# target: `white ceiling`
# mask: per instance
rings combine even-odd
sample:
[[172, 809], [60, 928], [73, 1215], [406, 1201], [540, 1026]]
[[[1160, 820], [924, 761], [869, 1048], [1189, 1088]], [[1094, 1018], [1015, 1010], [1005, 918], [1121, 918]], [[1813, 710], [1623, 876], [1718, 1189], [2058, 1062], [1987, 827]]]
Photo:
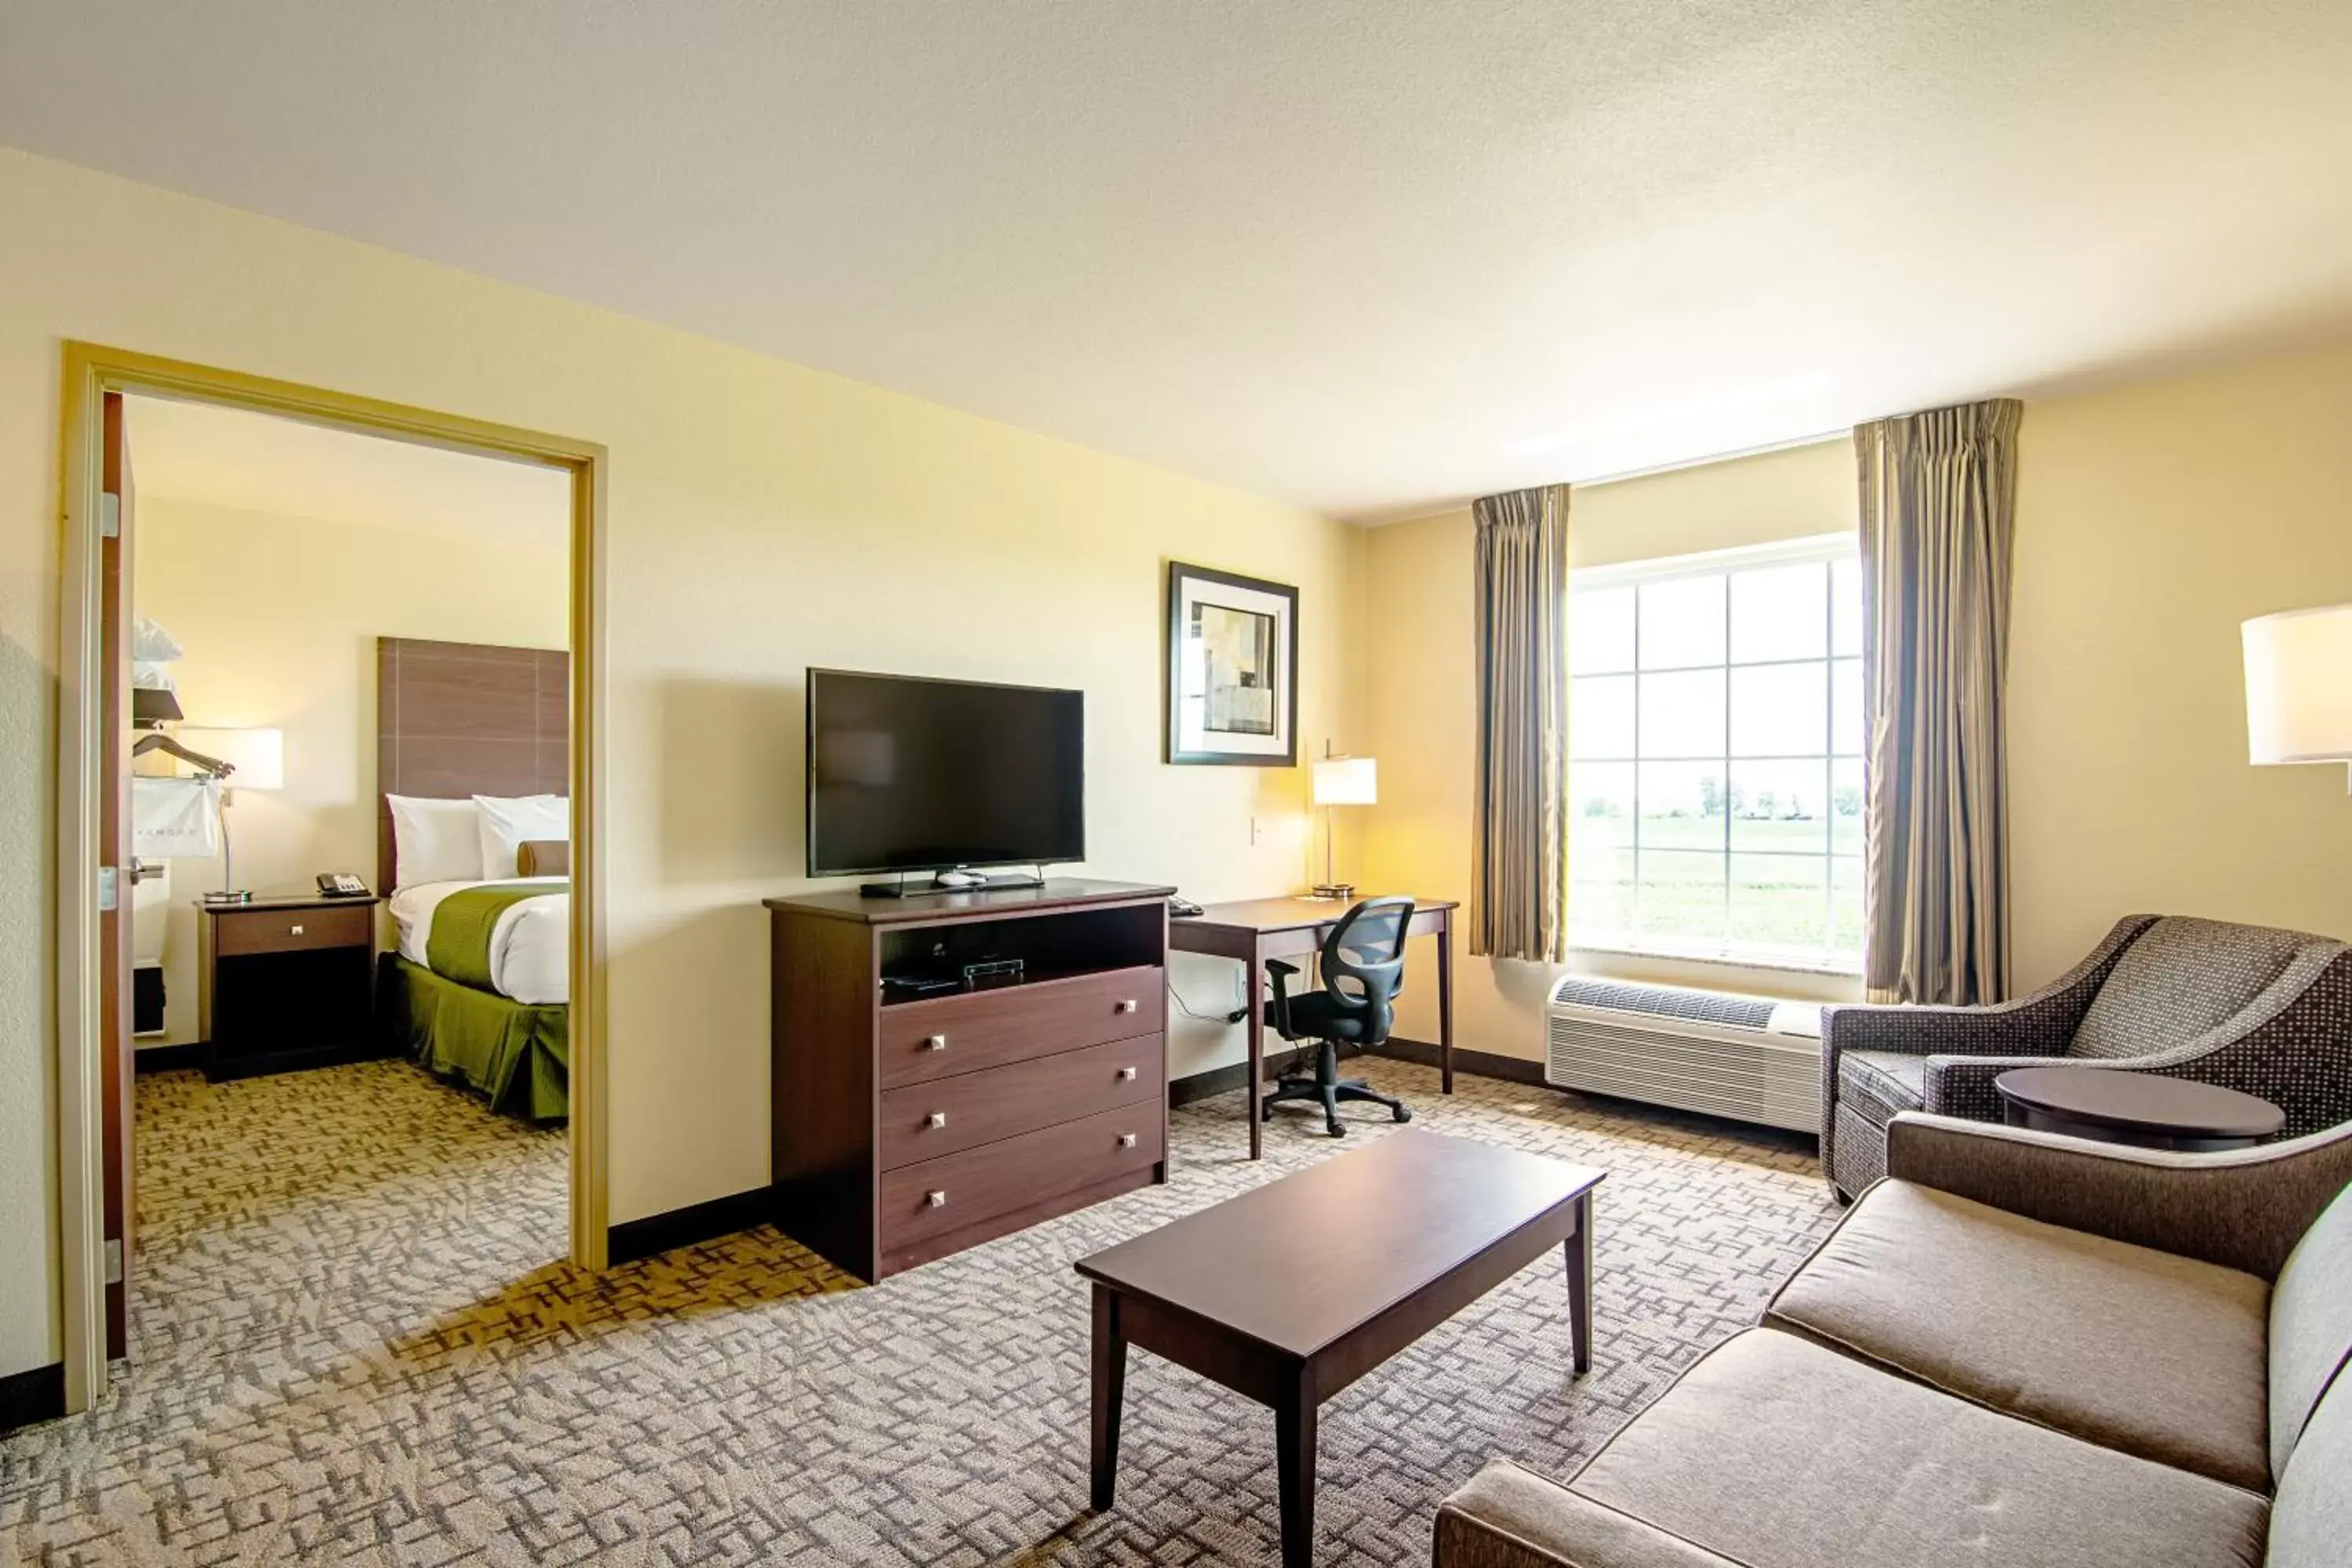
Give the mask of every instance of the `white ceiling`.
[[570, 478], [561, 470], [350, 432], [260, 414], [198, 404], [135, 397], [128, 400], [126, 426], [137, 496], [145, 500], [167, 500], [298, 518], [562, 550], [568, 544]]
[[1620, 471], [1831, 430], [1859, 417], [1993, 393], [2046, 391], [2352, 328], [2352, 6], [2342, 0], [1727, 0], [1665, 5], [1654, 0], [899, 0], [887, 5], [768, 0], [502, 0], [494, 5], [322, 0], [12, 0], [0, 10], [0, 141], [650, 319], [1346, 516], [1397, 517], [1502, 487]]

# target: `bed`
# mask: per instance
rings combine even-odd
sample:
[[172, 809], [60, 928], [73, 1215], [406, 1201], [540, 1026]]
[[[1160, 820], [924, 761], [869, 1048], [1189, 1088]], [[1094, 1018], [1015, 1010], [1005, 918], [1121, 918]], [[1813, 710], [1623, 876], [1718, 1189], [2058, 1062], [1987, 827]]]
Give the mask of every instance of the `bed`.
[[[395, 944], [379, 959], [379, 1013], [391, 1045], [441, 1078], [481, 1096], [496, 1110], [538, 1124], [563, 1121], [568, 1113], [569, 876], [481, 873], [480, 851], [465, 865], [450, 864], [451, 838], [428, 856], [416, 826], [419, 812], [456, 822], [478, 796], [516, 804], [569, 794], [569, 658], [561, 651], [385, 637], [378, 639], [378, 885], [386, 889]], [[401, 863], [405, 833], [412, 864]]]

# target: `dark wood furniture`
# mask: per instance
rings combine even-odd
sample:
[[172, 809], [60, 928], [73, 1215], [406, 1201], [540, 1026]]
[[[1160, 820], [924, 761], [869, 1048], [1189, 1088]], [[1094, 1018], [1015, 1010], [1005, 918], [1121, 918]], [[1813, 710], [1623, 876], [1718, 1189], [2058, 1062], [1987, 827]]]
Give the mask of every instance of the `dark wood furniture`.
[[430, 798], [509, 797], [569, 794], [569, 654], [554, 650], [395, 637], [378, 637], [377, 791], [379, 860], [377, 887], [387, 894], [400, 888], [388, 795]]
[[1080, 1260], [1075, 1268], [1093, 1284], [1091, 1504], [1098, 1511], [1113, 1505], [1128, 1345], [1147, 1349], [1275, 1410], [1283, 1563], [1294, 1568], [1311, 1563], [1318, 1405], [1555, 1247], [1564, 1247], [1575, 1370], [1591, 1368], [1593, 1192], [1606, 1173], [1468, 1140], [1403, 1128], [1368, 1147], [1336, 1157]]
[[198, 1011], [208, 1078], [219, 1080], [362, 1059], [380, 1054], [373, 1011], [376, 896], [329, 899], [305, 897], [263, 898], [238, 905], [199, 903]]
[[[776, 1224], [789, 1235], [868, 1282], [1166, 1177], [1167, 1090], [1164, 1043], [1168, 887], [1055, 879], [1041, 888], [875, 899], [850, 892], [771, 899], [772, 1162]], [[917, 996], [885, 981], [957, 979], [967, 963], [1021, 963], [1019, 984]]]
[[[1247, 1018], [1249, 1144], [1252, 1160], [1262, 1157], [1263, 1131], [1258, 1100], [1264, 1088], [1265, 1023], [1259, 991], [1267, 961], [1318, 952], [1327, 931], [1352, 907], [1349, 902], [1307, 898], [1284, 898], [1211, 904], [1198, 916], [1171, 921], [1169, 944], [1176, 950], [1235, 959], [1248, 967], [1251, 1005]], [[1433, 935], [1437, 939], [1437, 973], [1442, 1093], [1453, 1093], [1453, 963], [1451, 921], [1457, 900], [1417, 900], [1407, 937]]]
[[1995, 1079], [2008, 1124], [2120, 1144], [2186, 1151], [2242, 1149], [2277, 1132], [2284, 1126], [2285, 1113], [2273, 1103], [2243, 1092], [2189, 1079], [2128, 1070], [2056, 1067], [2011, 1069]]

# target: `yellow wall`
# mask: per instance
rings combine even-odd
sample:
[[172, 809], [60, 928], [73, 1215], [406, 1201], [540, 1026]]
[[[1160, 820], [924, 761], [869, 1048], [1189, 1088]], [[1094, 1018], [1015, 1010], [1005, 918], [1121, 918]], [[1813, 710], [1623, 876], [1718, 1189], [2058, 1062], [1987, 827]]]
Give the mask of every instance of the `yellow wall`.
[[[1365, 570], [1366, 623], [1381, 642], [1381, 699], [1368, 705], [1369, 751], [1379, 759], [1381, 802], [1366, 813], [1361, 880], [1369, 888], [1467, 900], [1471, 851], [1476, 719], [1471, 519], [1466, 510], [1369, 531]], [[1587, 567], [1839, 531], [1854, 526], [1856, 492], [1849, 449], [1835, 442], [1576, 490], [1570, 505], [1571, 567]], [[1456, 1045], [1530, 1060], [1542, 1056], [1542, 1013], [1550, 985], [1567, 969], [1662, 982], [1730, 987], [1757, 994], [1827, 1000], [1853, 999], [1859, 993], [1850, 978], [1578, 952], [1568, 967], [1472, 957], [1457, 952]], [[1410, 986], [1402, 1005], [1400, 1030], [1421, 1040], [1436, 1037], [1433, 988]]]
[[[1347, 731], [1360, 532], [1307, 513], [672, 331], [42, 159], [0, 150], [0, 890], [14, 916], [0, 924], [0, 1375], [57, 1358], [54, 1152], [50, 1136], [55, 945], [52, 921], [59, 341], [76, 337], [561, 433], [610, 447], [609, 807], [612, 1216], [622, 1221], [761, 1185], [768, 1173], [764, 895], [802, 885], [800, 684], [810, 663], [1083, 686], [1088, 693], [1091, 874], [1174, 881], [1207, 900], [1294, 889], [1306, 868], [1304, 784], [1298, 771], [1162, 766], [1160, 757], [1163, 563], [1171, 556], [1295, 584], [1301, 589], [1303, 743]], [[1172, 1042], [1180, 1072], [1228, 1058], [1233, 1031], [1187, 1024]], [[1196, 1000], [1230, 995], [1227, 973], [1205, 963], [1178, 974]]]
[[2018, 983], [2030, 987], [2063, 971], [2124, 912], [2156, 910], [2284, 925], [2352, 938], [2352, 808], [2342, 767], [2248, 765], [2239, 623], [2275, 610], [2352, 601], [2352, 346], [2028, 406], [2020, 436], [2020, 489], [2010, 731]]
[[[563, 547], [291, 518], [144, 497], [136, 510], [135, 607], [170, 629], [187, 652], [173, 669], [191, 723], [276, 726], [284, 734], [285, 789], [236, 791], [230, 813], [236, 883], [258, 890], [311, 892], [316, 873], [342, 868], [376, 882], [378, 819], [374, 803], [376, 638], [384, 635], [557, 648], [568, 645], [567, 552]], [[195, 912], [189, 902], [203, 889], [222, 885], [217, 858], [174, 858], [166, 954], [167, 1029], [153, 1044], [195, 1039]], [[569, 520], [559, 490], [549, 536], [562, 539]]]

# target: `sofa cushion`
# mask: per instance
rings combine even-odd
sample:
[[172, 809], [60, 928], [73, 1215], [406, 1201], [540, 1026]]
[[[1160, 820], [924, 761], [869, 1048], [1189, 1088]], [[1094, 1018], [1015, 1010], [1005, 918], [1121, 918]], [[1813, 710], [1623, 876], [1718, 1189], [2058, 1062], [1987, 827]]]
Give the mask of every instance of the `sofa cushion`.
[[1765, 1318], [1958, 1395], [2107, 1447], [2267, 1493], [2271, 1489], [2265, 1364], [2268, 1286], [2250, 1274], [2044, 1224], [1908, 1182], [1890, 1179], [1868, 1192], [1769, 1305]]
[[2169, 916], [2150, 925], [2122, 954], [2085, 1013], [2068, 1051], [2073, 1056], [2114, 1058], [2143, 1056], [2189, 1043], [2235, 1016], [2272, 984], [2311, 937], [2296, 931]]
[[2341, 1373], [2313, 1412], [2281, 1479], [2273, 1506], [2268, 1561], [2269, 1568], [2343, 1568], [2352, 1550], [2352, 1376]]
[[1883, 1128], [1900, 1111], [1924, 1109], [1924, 1079], [1927, 1058], [1908, 1053], [1868, 1050], [1846, 1050], [1839, 1054], [1840, 1102], [1853, 1107], [1866, 1121]]
[[1737, 1336], [1696, 1364], [1661, 1400], [1619, 1433], [1571, 1483], [1571, 1490], [1751, 1568], [1912, 1568], [1971, 1563], [2013, 1568], [2199, 1568], [2261, 1563], [2268, 1501], [2239, 1488], [2086, 1443], [1947, 1395], [1784, 1332], [1760, 1328]]
[[[2295, 1444], [2320, 1396], [2352, 1355], [2352, 1187], [2340, 1194], [2298, 1243], [2281, 1269], [2271, 1302], [2269, 1365], [2271, 1401], [2270, 1453], [2273, 1477], [2282, 1477]], [[2343, 1484], [2352, 1488], [2352, 1474], [2347, 1474]]]
[[1438, 1568], [1574, 1568], [1602, 1563], [1610, 1568], [1741, 1568], [1735, 1563], [1608, 1508], [1556, 1482], [1507, 1462], [1492, 1462], [1442, 1503], [1433, 1529], [1433, 1560]]

